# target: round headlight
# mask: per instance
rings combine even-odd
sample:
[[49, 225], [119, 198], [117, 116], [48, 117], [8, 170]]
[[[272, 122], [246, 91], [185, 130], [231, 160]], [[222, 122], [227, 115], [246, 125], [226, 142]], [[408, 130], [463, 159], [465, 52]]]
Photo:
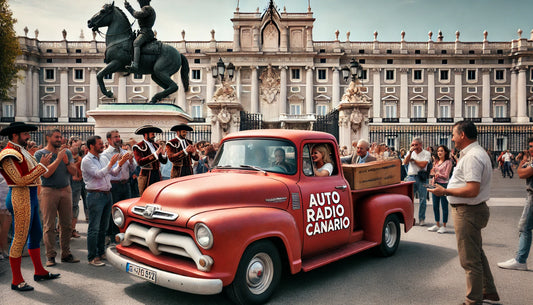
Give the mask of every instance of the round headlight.
[[117, 207], [113, 208], [113, 221], [117, 227], [122, 228], [125, 222], [125, 218], [123, 213], [121, 209]]
[[211, 248], [213, 244], [213, 237], [212, 233], [208, 227], [204, 224], [203, 223], [199, 223], [197, 224], [196, 224], [194, 229], [196, 242], [203, 248], [207, 250]]

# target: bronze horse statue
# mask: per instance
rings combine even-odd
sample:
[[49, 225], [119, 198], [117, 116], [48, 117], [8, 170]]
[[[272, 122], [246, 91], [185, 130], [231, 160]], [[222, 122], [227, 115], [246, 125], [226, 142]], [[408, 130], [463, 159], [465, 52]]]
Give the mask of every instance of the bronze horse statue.
[[[106, 44], [105, 59], [106, 67], [97, 74], [97, 80], [102, 93], [108, 97], [112, 97], [114, 93], [106, 89], [103, 79], [105, 75], [117, 72], [129, 72], [126, 66], [130, 64], [132, 59], [134, 35], [128, 18], [120, 8], [114, 6], [114, 3], [104, 5], [101, 10], [88, 21], [88, 27], [97, 32], [99, 27], [109, 27], [105, 36]], [[189, 65], [187, 59], [174, 48], [158, 41], [154, 41], [145, 44], [142, 48], [140, 64], [138, 74], [151, 74], [151, 79], [165, 90], [158, 93], [151, 98], [150, 103], [155, 103], [175, 92], [178, 90], [178, 86], [170, 77], [181, 68], [181, 77], [185, 92], [189, 90]]]

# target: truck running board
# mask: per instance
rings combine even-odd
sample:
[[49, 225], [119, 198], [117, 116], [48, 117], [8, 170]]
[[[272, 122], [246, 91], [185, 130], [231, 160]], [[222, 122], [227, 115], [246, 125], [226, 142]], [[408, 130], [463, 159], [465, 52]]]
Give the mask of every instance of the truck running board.
[[303, 260], [302, 265], [302, 270], [305, 272], [315, 269], [322, 266], [341, 259], [363, 251], [379, 245], [375, 242], [366, 241], [362, 240], [342, 247], [314, 257], [307, 259]]

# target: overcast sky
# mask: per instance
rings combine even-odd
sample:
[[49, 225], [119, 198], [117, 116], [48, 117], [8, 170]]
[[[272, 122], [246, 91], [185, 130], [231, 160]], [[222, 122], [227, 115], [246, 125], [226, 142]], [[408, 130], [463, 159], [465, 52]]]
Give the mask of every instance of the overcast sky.
[[[373, 31], [378, 31], [380, 41], [399, 41], [402, 29], [406, 32], [405, 41], [427, 41], [429, 31], [433, 31], [435, 40], [439, 29], [443, 31], [444, 41], [454, 41], [457, 29], [461, 34], [460, 41], [483, 41], [483, 31], [488, 30], [488, 41], [509, 41], [518, 38], [517, 29], [523, 29], [523, 37], [530, 38], [530, 33], [533, 26], [533, 0], [336, 0], [310, 0], [312, 13], [316, 19], [313, 33], [315, 41], [333, 40], [335, 29], [340, 31], [340, 40], [345, 40], [347, 31], [351, 32], [350, 41], [373, 41]], [[215, 40], [230, 41], [234, 38], [231, 19], [239, 1], [240, 12], [255, 12], [258, 7], [262, 13], [268, 6], [269, 0], [153, 0], [152, 4], [157, 14], [155, 28], [159, 39], [170, 41], [181, 40], [181, 31], [186, 30], [186, 40], [209, 41], [211, 28], [216, 30]], [[87, 39], [91, 39], [90, 31], [87, 27], [87, 20], [109, 1], [97, 0], [8, 0], [10, 7], [18, 21], [15, 27], [18, 35], [25, 35], [23, 30], [26, 25], [29, 30], [28, 37], [35, 37], [34, 30], [39, 29], [39, 40], [62, 40], [61, 30], [66, 29], [68, 33], [67, 40], [79, 40], [82, 29]], [[284, 5], [289, 13], [307, 12], [308, 0], [279, 0], [274, 2], [282, 12]], [[124, 9], [123, 0], [116, 0], [114, 4]], [[139, 6], [136, 0], [129, 1], [137, 10]]]

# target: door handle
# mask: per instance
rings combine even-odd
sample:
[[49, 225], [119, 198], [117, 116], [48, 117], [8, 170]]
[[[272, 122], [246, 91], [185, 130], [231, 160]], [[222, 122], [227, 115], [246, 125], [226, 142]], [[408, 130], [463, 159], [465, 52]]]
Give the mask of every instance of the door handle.
[[339, 185], [341, 186], [336, 186], [335, 189], [346, 190], [347, 188], [347, 186], [345, 185]]

